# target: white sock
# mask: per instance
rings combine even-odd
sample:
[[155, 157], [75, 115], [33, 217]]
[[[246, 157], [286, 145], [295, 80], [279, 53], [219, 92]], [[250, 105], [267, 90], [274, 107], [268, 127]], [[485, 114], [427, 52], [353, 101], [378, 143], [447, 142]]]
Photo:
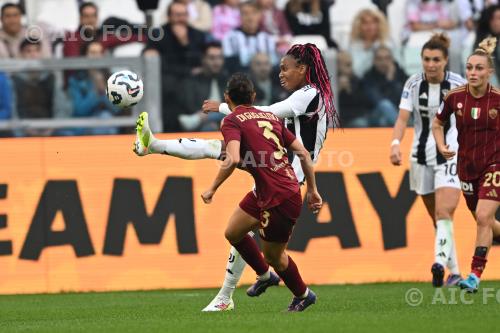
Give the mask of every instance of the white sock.
[[457, 255], [456, 250], [456, 243], [454, 239], [454, 237], [453, 224], [451, 225], [452, 241], [452, 247], [449, 258], [448, 259], [447, 267], [449, 270], [451, 274], [459, 275], [460, 273]]
[[301, 299], [303, 299], [307, 297], [309, 292], [309, 288], [306, 288], [306, 290], [303, 295], [300, 296]]
[[185, 159], [192, 160], [208, 158], [217, 159], [220, 157], [222, 149], [222, 145], [220, 140], [191, 139], [183, 138], [173, 140], [156, 140], [152, 142], [149, 148], [151, 153], [165, 154]]
[[[226, 272], [223, 285], [218, 294], [219, 296], [223, 296], [231, 298], [244, 270], [246, 263], [238, 252], [234, 247], [231, 247], [229, 257], [226, 268]], [[253, 232], [249, 232], [249, 236], [253, 236]]]
[[443, 219], [436, 222], [435, 248], [435, 262], [440, 264], [444, 267], [446, 267], [450, 256], [453, 245], [453, 230], [452, 221]]

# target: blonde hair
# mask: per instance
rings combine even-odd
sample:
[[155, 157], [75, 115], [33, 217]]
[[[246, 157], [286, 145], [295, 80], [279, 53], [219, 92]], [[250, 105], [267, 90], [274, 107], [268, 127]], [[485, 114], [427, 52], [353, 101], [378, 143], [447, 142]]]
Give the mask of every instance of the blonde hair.
[[361, 27], [363, 19], [368, 16], [373, 18], [377, 21], [379, 30], [377, 38], [378, 41], [384, 41], [388, 40], [389, 36], [389, 30], [387, 21], [383, 13], [378, 10], [370, 9], [363, 9], [357, 13], [353, 21], [351, 31], [351, 41], [362, 40], [362, 36]]
[[469, 58], [474, 55], [482, 56], [487, 58], [489, 67], [494, 69], [494, 62], [492, 56], [492, 55], [495, 50], [497, 43], [497, 38], [495, 37], [491, 37], [491, 36], [482, 40], [474, 51], [469, 57]]

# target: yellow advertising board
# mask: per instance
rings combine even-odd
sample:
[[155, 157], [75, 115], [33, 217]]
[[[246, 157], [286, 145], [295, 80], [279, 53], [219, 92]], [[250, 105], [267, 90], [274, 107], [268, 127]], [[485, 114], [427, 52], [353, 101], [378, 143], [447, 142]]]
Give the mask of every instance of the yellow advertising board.
[[[214, 160], [185, 161], [169, 156], [136, 157], [132, 151], [133, 136], [126, 136], [1, 139], [2, 159], [0, 166], [0, 294], [72, 291], [95, 291], [136, 289], [217, 287], [222, 283], [229, 246], [224, 237], [224, 230], [230, 215], [241, 199], [252, 187], [252, 179], [247, 173], [238, 170], [216, 195], [212, 204], [206, 206], [199, 196], [210, 185], [218, 170], [219, 162]], [[325, 204], [317, 218], [304, 209], [288, 248], [307, 283], [317, 284], [428, 280], [433, 259], [434, 229], [422, 203], [408, 190], [407, 161], [400, 167], [391, 166], [388, 159], [391, 129], [345, 129], [329, 134], [316, 170], [319, 185]], [[462, 272], [467, 273], [474, 245], [475, 224], [462, 199], [455, 218], [455, 233]], [[496, 246], [490, 253], [490, 262], [483, 276], [487, 279], [500, 279], [500, 265], [494, 264], [500, 250]], [[219, 133], [195, 133], [186, 137], [221, 138]], [[250, 283], [256, 278], [249, 267], [242, 278], [242, 283]], [[410, 130], [401, 149], [407, 154], [412, 134]], [[163, 139], [178, 138], [175, 134], [158, 135]]]

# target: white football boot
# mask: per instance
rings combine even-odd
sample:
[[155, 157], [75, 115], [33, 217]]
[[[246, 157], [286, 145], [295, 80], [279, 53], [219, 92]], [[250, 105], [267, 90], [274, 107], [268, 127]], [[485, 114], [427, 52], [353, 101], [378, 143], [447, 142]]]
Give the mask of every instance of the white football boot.
[[202, 311], [203, 312], [208, 312], [227, 311], [234, 310], [234, 303], [232, 299], [226, 296], [221, 295], [217, 295]]

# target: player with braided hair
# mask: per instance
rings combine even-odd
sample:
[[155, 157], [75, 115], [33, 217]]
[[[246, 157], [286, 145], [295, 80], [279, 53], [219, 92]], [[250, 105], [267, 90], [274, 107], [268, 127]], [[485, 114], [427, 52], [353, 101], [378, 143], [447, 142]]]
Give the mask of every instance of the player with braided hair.
[[469, 57], [466, 64], [466, 71], [467, 85], [451, 90], [444, 99], [432, 126], [437, 148], [446, 159], [453, 159], [456, 153], [444, 140], [444, 127], [454, 113], [458, 135], [458, 173], [461, 183], [462, 191], [469, 209], [472, 213], [477, 223], [476, 246], [471, 266], [471, 274], [457, 285], [469, 292], [477, 292], [481, 275], [484, 271], [487, 260], [487, 255], [494, 238], [500, 237], [500, 222], [496, 221], [495, 214], [500, 205], [500, 118], [498, 114], [500, 107], [500, 91], [489, 83], [490, 76], [494, 73], [494, 67], [491, 55], [496, 45], [496, 38], [489, 37], [482, 41], [479, 46]]
[[[321, 149], [325, 140], [328, 126], [339, 127], [339, 117], [334, 105], [332, 89], [327, 68], [320, 51], [314, 44], [293, 45], [281, 60], [279, 77], [281, 85], [288, 91], [293, 92], [287, 99], [269, 106], [254, 106], [259, 110], [273, 113], [279, 118], [284, 119], [287, 127], [304, 145], [311, 155], [313, 162], [317, 161]], [[142, 113], [137, 122], [137, 133], [134, 150], [137, 155], [141, 156], [149, 154], [164, 154], [186, 159], [220, 158], [225, 149], [223, 141], [217, 140], [188, 139], [168, 140], [159, 140], [155, 138], [149, 128], [147, 113]], [[223, 286], [217, 295], [203, 311], [219, 311], [230, 310], [234, 308], [232, 295], [240, 279], [246, 264], [234, 247], [231, 247]], [[267, 287], [278, 284], [280, 280], [278, 276], [272, 273], [267, 281], [263, 276], [246, 292], [250, 296], [258, 296], [264, 292]], [[230, 111], [227, 104], [214, 101], [205, 101], [202, 108], [206, 112], [220, 112], [228, 115]], [[304, 175], [299, 159], [290, 154], [289, 160], [300, 183], [304, 181]]]

